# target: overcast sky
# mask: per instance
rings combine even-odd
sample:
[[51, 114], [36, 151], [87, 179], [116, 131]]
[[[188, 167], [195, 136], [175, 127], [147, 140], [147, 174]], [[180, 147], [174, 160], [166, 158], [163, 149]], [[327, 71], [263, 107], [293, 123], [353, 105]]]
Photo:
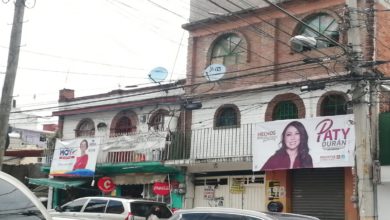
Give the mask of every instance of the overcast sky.
[[[18, 106], [22, 108], [39, 108], [57, 103], [59, 90], [65, 88], [74, 89], [76, 97], [106, 92], [130, 85], [150, 83], [147, 75], [154, 68], [158, 66], [165, 67], [169, 73], [167, 80], [174, 80], [185, 77], [185, 65], [188, 33], [181, 28], [182, 24], [187, 23], [189, 10], [189, 0], [36, 0], [34, 6], [25, 10], [19, 67], [14, 90], [14, 94]], [[14, 9], [13, 0], [6, 3], [0, 2], [0, 82], [2, 88], [7, 64], [8, 49]], [[27, 0], [31, 6], [34, 0]]]

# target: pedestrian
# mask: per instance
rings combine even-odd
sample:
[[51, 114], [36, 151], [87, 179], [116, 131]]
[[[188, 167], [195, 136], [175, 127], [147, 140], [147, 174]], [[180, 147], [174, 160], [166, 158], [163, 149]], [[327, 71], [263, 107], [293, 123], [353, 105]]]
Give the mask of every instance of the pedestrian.
[[145, 219], [148, 220], [159, 220], [160, 212], [160, 207], [156, 206], [152, 206], [151, 209], [150, 209], [148, 214], [147, 214]]

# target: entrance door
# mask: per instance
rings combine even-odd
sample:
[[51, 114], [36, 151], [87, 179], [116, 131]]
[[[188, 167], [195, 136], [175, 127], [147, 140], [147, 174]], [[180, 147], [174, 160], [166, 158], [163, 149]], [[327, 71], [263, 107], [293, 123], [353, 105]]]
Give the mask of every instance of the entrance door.
[[322, 220], [344, 220], [345, 213], [344, 200], [345, 199], [344, 192], [344, 168], [326, 168], [322, 169], [301, 169], [292, 171], [293, 176], [292, 184], [293, 188], [292, 193], [292, 211], [295, 213], [304, 214], [318, 217]]

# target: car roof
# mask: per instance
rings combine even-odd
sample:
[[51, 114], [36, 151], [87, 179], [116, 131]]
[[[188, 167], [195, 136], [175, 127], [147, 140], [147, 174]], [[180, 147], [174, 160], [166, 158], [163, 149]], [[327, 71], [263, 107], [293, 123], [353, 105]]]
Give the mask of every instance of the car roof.
[[233, 214], [248, 215], [252, 216], [261, 217], [268, 219], [275, 219], [275, 218], [268, 214], [256, 211], [251, 210], [239, 209], [235, 208], [215, 207], [195, 207], [197, 208], [189, 209], [181, 209], [176, 211], [175, 214], [196, 213], [224, 213]]
[[10, 183], [23, 193], [41, 212], [44, 215], [45, 219], [51, 220], [52, 218], [46, 209], [36, 196], [32, 193], [30, 189], [27, 188], [24, 184], [14, 177], [8, 174], [1, 171], [0, 172], [0, 178]]
[[166, 203], [154, 201], [152, 200], [143, 199], [127, 198], [119, 197], [101, 196], [90, 196], [86, 197], [81, 197], [77, 199], [109, 199], [121, 201], [128, 202], [141, 202], [152, 203], [157, 204], [166, 205]]
[[265, 212], [265, 213], [270, 215], [275, 216], [279, 219], [294, 220], [320, 220], [319, 218], [312, 216], [305, 215], [292, 213], [273, 212]]

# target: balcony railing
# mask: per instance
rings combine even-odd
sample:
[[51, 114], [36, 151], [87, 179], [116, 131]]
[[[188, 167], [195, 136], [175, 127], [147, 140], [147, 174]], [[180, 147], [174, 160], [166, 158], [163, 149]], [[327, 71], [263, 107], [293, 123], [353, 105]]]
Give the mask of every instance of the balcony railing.
[[[197, 129], [190, 131], [175, 132], [168, 135], [166, 132], [160, 132], [130, 133], [115, 137], [113, 136], [101, 137], [102, 144], [97, 161], [98, 164], [105, 163], [122, 163], [133, 162], [156, 161], [170, 161], [176, 163], [196, 163], [207, 162], [230, 161], [252, 161], [252, 133], [254, 128], [254, 124], [245, 124], [238, 127], [211, 128]], [[49, 148], [47, 158], [50, 164], [52, 155]]]
[[166, 150], [166, 160], [173, 161], [182, 160], [186, 160], [190, 162], [227, 161], [252, 161], [252, 133], [254, 128], [254, 124], [245, 124], [238, 127], [210, 128], [200, 129], [184, 132], [178, 132], [171, 135], [171, 141]]

